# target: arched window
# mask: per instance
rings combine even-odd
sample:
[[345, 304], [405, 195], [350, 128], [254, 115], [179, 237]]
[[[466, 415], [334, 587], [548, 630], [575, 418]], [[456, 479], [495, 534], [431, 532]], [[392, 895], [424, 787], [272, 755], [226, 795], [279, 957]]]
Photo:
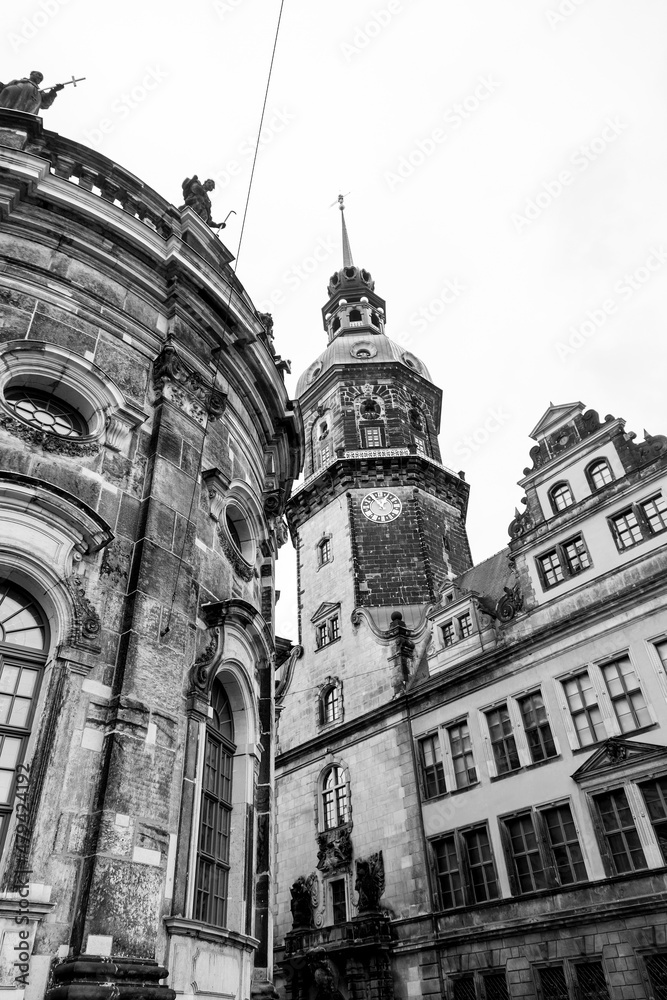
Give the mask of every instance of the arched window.
[[34, 709], [49, 642], [48, 628], [43, 613], [27, 593], [5, 580], [0, 583], [0, 849], [4, 842], [16, 792], [16, 770], [24, 757], [34, 715]]
[[569, 507], [575, 502], [568, 482], [561, 482], [554, 485], [549, 491], [549, 496], [553, 511], [557, 513]]
[[348, 784], [345, 772], [339, 765], [334, 765], [325, 772], [322, 783], [322, 817], [324, 830], [334, 829], [348, 822], [349, 818], [349, 803]]
[[608, 461], [603, 458], [593, 462], [586, 468], [586, 474], [591, 490], [595, 492], [612, 481], [614, 477]]
[[330, 536], [327, 536], [318, 543], [317, 550], [318, 566], [322, 566], [333, 561], [332, 544]]
[[219, 927], [226, 927], [229, 874], [229, 859], [232, 804], [232, 772], [235, 749], [232, 711], [229, 700], [222, 684], [216, 680], [213, 685], [211, 698], [212, 716], [207, 724], [206, 731], [195, 897], [195, 919]]
[[324, 725], [342, 721], [342, 690], [340, 682], [335, 678], [326, 684], [320, 695], [320, 723]]

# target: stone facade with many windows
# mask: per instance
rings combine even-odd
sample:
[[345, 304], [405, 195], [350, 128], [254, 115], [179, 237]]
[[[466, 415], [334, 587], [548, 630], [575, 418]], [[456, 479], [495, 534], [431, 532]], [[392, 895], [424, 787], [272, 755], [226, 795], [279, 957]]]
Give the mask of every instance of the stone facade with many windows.
[[[287, 507], [299, 557], [301, 633], [279, 680], [280, 752], [277, 761], [277, 955], [287, 997], [446, 997], [450, 1000], [594, 1000], [640, 1000], [667, 996], [667, 437], [635, 438], [618, 418], [599, 416], [579, 403], [549, 407], [533, 431], [532, 466], [524, 470], [525, 509], [514, 514], [508, 546], [478, 566], [471, 566], [465, 535], [466, 483], [441, 465], [436, 441], [439, 394], [419, 360], [405, 354], [384, 335], [384, 303], [350, 257], [331, 283], [324, 313], [330, 346], [300, 380], [298, 392], [307, 424], [327, 419], [327, 439], [335, 443], [323, 466], [312, 455], [305, 480]], [[344, 713], [335, 717], [332, 678], [345, 687]], [[323, 538], [334, 562], [320, 557]], [[328, 624], [337, 615], [335, 639]]]
[[191, 208], [177, 209], [124, 169], [98, 153], [45, 130], [38, 117], [4, 109], [0, 117], [0, 633], [0, 987], [34, 1000], [43, 996], [246, 997], [271, 990], [271, 878], [275, 558], [286, 533], [282, 509], [302, 460], [299, 418], [283, 387], [284, 363], [274, 354], [269, 317], [260, 317], [230, 268], [231, 254]]

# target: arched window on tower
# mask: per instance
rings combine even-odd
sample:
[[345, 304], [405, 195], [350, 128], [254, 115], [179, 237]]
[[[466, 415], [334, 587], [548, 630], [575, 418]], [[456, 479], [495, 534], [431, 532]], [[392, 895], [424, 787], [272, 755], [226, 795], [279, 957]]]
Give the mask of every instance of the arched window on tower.
[[212, 715], [207, 724], [206, 732], [196, 879], [194, 916], [197, 920], [220, 927], [226, 927], [229, 874], [229, 860], [232, 805], [232, 772], [235, 749], [233, 720], [231, 706], [223, 685], [217, 679], [213, 685], [211, 697]]
[[0, 850], [4, 844], [16, 794], [17, 770], [24, 758], [34, 716], [34, 710], [48, 650], [49, 632], [45, 617], [41, 609], [25, 591], [5, 580], [0, 583]]
[[319, 721], [321, 725], [328, 725], [342, 721], [343, 715], [342, 685], [339, 679], [328, 677], [320, 692], [319, 701]]

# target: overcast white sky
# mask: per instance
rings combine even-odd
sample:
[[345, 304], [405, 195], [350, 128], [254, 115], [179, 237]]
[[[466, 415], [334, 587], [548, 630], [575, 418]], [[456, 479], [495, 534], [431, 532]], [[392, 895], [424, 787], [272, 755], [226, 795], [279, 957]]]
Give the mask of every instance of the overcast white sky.
[[[286, 0], [263, 137], [237, 273], [258, 307], [274, 312], [277, 349], [294, 363], [287, 387], [327, 344], [320, 317], [329, 275], [340, 266], [339, 212], [330, 206], [339, 192], [349, 193], [347, 219], [355, 262], [370, 269], [387, 304], [387, 333], [424, 359], [444, 395], [441, 447], [445, 465], [464, 470], [471, 485], [469, 532], [475, 562], [504, 547], [531, 441], [527, 436], [549, 403], [581, 400], [601, 413], [626, 417], [628, 430], [667, 433], [663, 390], [667, 304], [667, 59], [667, 5], [661, 0]], [[49, 85], [76, 74], [88, 80], [64, 91], [44, 117], [46, 127], [99, 149], [179, 205], [184, 176], [217, 179], [213, 202], [216, 220], [235, 210], [223, 239], [235, 253], [280, 0], [114, 0], [16, 0], [4, 8], [0, 78], [6, 81], [39, 68]], [[294, 637], [293, 561], [283, 548], [278, 632]]]

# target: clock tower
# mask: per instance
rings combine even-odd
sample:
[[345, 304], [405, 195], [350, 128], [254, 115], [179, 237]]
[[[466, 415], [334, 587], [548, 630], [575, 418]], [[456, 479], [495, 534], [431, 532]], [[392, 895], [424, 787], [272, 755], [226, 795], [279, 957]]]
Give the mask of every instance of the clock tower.
[[[299, 618], [299, 641], [282, 665], [276, 695], [279, 724], [276, 769], [277, 821], [277, 959], [284, 971], [287, 996], [292, 1000], [317, 992], [322, 977], [346, 983], [347, 995], [391, 998], [397, 958], [390, 956], [390, 911], [410, 918], [428, 905], [428, 873], [414, 783], [414, 742], [404, 693], [413, 676], [423, 673], [431, 635], [429, 613], [443, 585], [472, 565], [465, 528], [468, 487], [462, 476], [443, 465], [438, 444], [442, 395], [420, 358], [385, 335], [386, 305], [368, 271], [354, 264], [343, 213], [343, 266], [331, 277], [322, 317], [328, 345], [299, 378], [296, 394], [303, 414], [306, 454], [303, 480], [285, 509], [297, 551]], [[386, 828], [393, 832], [387, 847]]]

